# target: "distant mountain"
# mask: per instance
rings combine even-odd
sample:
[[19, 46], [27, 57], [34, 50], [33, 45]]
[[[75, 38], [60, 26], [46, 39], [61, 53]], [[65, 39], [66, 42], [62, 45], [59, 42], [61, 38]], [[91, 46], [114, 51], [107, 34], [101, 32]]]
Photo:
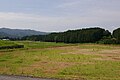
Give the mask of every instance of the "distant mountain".
[[16, 38], [20, 38], [25, 36], [38, 35], [45, 35], [49, 33], [37, 31], [28, 29], [23, 30], [21, 29], [14, 29], [4, 28], [0, 28], [0, 38], [5, 37]]
[[0, 38], [6, 37], [11, 35], [8, 34], [3, 32], [2, 32], [0, 32]]

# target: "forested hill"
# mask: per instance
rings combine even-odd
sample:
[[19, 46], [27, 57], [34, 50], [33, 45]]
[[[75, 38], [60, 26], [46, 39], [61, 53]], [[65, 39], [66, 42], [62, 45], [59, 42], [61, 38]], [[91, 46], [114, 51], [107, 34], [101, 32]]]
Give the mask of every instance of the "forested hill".
[[6, 37], [13, 38], [20, 38], [25, 36], [38, 35], [46, 35], [47, 33], [33, 30], [28, 30], [16, 29], [2, 28], [0, 28], [0, 38]]
[[35, 36], [28, 36], [21, 38], [24, 40], [29, 40], [40, 41], [53, 42], [57, 42], [72, 43], [93, 43], [98, 41], [104, 38], [106, 38], [107, 39], [112, 37], [111, 33], [107, 30], [100, 28], [88, 28], [84, 29], [72, 30], [69, 30], [65, 32], [53, 33], [47, 35], [41, 36], [43, 35]]

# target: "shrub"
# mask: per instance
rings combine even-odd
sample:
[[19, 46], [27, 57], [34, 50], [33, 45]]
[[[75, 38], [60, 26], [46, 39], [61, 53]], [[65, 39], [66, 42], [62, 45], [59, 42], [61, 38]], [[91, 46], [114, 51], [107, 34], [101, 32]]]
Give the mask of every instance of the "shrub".
[[9, 49], [20, 48], [24, 48], [24, 45], [13, 45], [11, 46], [0, 46], [0, 49]]
[[97, 43], [102, 44], [120, 44], [120, 41], [113, 38], [111, 39], [103, 39], [97, 42]]

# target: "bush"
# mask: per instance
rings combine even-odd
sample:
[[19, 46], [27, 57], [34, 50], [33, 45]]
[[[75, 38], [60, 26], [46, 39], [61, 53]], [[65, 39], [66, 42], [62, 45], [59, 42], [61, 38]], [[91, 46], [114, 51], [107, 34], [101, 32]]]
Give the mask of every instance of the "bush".
[[103, 39], [97, 42], [97, 43], [102, 44], [120, 44], [120, 41], [113, 38], [114, 39]]
[[117, 39], [118, 40], [120, 40], [120, 28], [119, 28], [113, 31], [113, 37]]
[[0, 49], [9, 49], [20, 48], [24, 48], [24, 45], [13, 45], [11, 46], [0, 46]]

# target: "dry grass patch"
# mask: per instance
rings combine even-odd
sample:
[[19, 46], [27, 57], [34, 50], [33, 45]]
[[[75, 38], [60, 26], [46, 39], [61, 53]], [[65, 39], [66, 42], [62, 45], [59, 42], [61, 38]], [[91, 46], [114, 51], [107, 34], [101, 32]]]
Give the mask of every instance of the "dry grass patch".
[[[4, 52], [0, 52], [0, 74], [8, 74], [21, 75], [25, 75], [37, 77], [58, 78], [65, 79], [78, 80], [86, 78], [84, 79], [86, 80], [104, 80], [105, 78], [109, 80], [111, 76], [111, 80], [118, 80], [120, 79], [119, 75], [120, 71], [119, 73], [120, 66], [119, 68], [120, 62], [120, 53], [119, 46], [116, 47], [111, 45], [107, 45], [87, 44], [79, 44], [75, 46], [71, 45], [73, 46], [52, 47], [40, 48], [39, 47], [35, 48], [31, 48], [19, 50], [18, 49], [13, 51]], [[5, 66], [6, 64], [6, 68]]]
[[74, 63], [62, 62], [37, 62], [33, 64], [30, 66], [34, 69], [39, 68], [43, 71], [44, 74], [57, 74], [59, 70], [60, 70], [64, 68], [69, 67], [73, 65], [74, 65]]

